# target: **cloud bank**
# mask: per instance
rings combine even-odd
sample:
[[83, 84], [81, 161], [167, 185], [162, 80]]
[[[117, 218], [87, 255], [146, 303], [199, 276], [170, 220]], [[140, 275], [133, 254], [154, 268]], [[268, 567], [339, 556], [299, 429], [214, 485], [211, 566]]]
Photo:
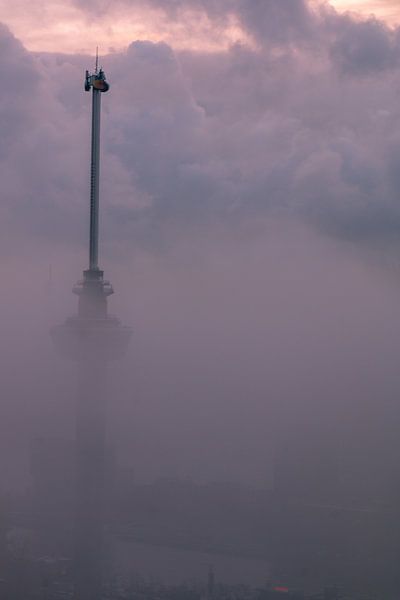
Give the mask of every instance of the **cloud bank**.
[[[103, 62], [112, 84], [112, 92], [104, 98], [103, 190], [104, 222], [110, 241], [118, 236], [145, 243], [166, 237], [173, 223], [197, 224], [218, 219], [241, 220], [247, 216], [284, 215], [305, 220], [341, 236], [353, 238], [379, 238], [395, 234], [399, 225], [400, 182], [399, 177], [400, 112], [399, 103], [400, 32], [373, 18], [361, 20], [335, 12], [328, 4], [310, 7], [305, 0], [246, 2], [239, 0], [225, 2], [192, 0], [191, 5], [217, 21], [234, 12], [256, 45], [233, 44], [227, 51], [209, 52], [174, 51], [168, 44], [148, 41], [133, 41], [126, 52], [108, 55]], [[2, 226], [7, 232], [10, 221], [22, 232], [64, 240], [82, 234], [87, 182], [89, 100], [81, 88], [82, 71], [91, 61], [87, 57], [30, 53], [3, 27], [0, 33], [2, 49], [0, 71], [3, 93], [0, 107], [2, 115], [0, 162], [3, 183]], [[162, 4], [163, 10], [178, 19], [184, 4], [177, 0]], [[80, 3], [87, 10], [97, 10], [97, 3]], [[145, 4], [161, 6], [150, 0]]]

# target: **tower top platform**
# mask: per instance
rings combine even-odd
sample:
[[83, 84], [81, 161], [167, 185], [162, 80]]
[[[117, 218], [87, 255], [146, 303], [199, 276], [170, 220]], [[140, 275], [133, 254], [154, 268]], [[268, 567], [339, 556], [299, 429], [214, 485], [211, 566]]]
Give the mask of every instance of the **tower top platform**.
[[96, 71], [92, 74], [86, 69], [84, 88], [88, 93], [92, 89], [96, 91], [103, 92], [107, 92], [110, 88], [110, 86], [106, 79], [104, 72], [101, 67], [98, 71], [96, 66]]

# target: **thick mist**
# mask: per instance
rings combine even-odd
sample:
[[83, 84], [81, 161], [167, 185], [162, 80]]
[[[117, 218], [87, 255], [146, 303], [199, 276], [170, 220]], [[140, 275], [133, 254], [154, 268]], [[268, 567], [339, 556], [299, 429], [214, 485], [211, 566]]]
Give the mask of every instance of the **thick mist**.
[[[138, 481], [150, 482], [160, 477], [191, 479], [201, 482], [214, 481], [238, 482], [272, 488], [274, 457], [278, 448], [314, 435], [316, 447], [323, 440], [336, 448], [337, 460], [350, 464], [353, 456], [368, 472], [368, 478], [383, 477], [382, 465], [375, 474], [370, 462], [396, 450], [398, 343], [397, 309], [399, 292], [395, 271], [372, 263], [352, 244], [343, 244], [296, 223], [271, 219], [190, 231], [190, 235], [177, 234], [174, 245], [158, 254], [139, 250], [119, 261], [102, 260], [117, 293], [110, 300], [110, 311], [135, 329], [127, 358], [110, 366], [109, 435], [123, 466], [132, 468]], [[10, 284], [5, 291], [2, 330], [3, 411], [1, 468], [4, 485], [18, 482], [26, 485], [28, 476], [27, 453], [31, 440], [38, 436], [74, 437], [75, 366], [55, 355], [49, 335], [50, 328], [76, 312], [76, 299], [65, 282], [74, 283], [86, 258], [84, 252], [54, 255], [41, 248], [27, 262], [21, 257], [3, 271]]]
[[[340, 448], [365, 443], [365, 463], [374, 444], [383, 452], [394, 442], [382, 423], [396, 423], [397, 275], [397, 219], [398, 33], [372, 18], [362, 21], [323, 5], [317, 10], [297, 1], [295, 13], [269, 2], [252, 10], [239, 2], [231, 6], [257, 45], [234, 45], [225, 52], [174, 51], [169, 45], [138, 40], [123, 53], [113, 53], [103, 59], [113, 86], [103, 105], [101, 263], [116, 290], [110, 309], [135, 329], [129, 356], [115, 367], [109, 405], [110, 436], [118, 442], [121, 461], [146, 482], [161, 476], [246, 482], [258, 486], [272, 486], [274, 455], [287, 438], [328, 435]], [[2, 437], [4, 482], [25, 482], [29, 469], [26, 450], [34, 435], [72, 435], [74, 369], [54, 355], [48, 330], [76, 310], [76, 300], [69, 291], [85, 266], [87, 171], [89, 152], [89, 101], [78, 84], [88, 57], [30, 53], [3, 27], [1, 69], [4, 91], [1, 103], [3, 118], [1, 161], [3, 188], [2, 219], [2, 278], [5, 283], [2, 327], [4, 431]], [[167, 18], [185, 18], [177, 5]], [[211, 18], [226, 18], [217, 4]]]
[[[203, 36], [215, 39], [234, 23], [241, 37], [224, 47], [195, 49], [149, 39], [133, 40], [124, 51], [103, 51], [102, 63], [112, 88], [102, 101], [101, 202], [100, 266], [115, 288], [108, 311], [134, 330], [126, 357], [109, 365], [107, 400], [106, 496], [109, 504], [103, 521], [122, 563], [132, 561], [143, 579], [133, 549], [143, 557], [140, 544], [161, 548], [183, 552], [199, 552], [191, 560], [203, 565], [209, 554], [239, 583], [239, 565], [224, 558], [257, 560], [242, 577], [250, 585], [281, 584], [315, 593], [336, 582], [360, 592], [385, 589], [389, 599], [398, 587], [397, 505], [400, 491], [398, 430], [400, 421], [398, 357], [400, 353], [399, 282], [400, 31], [374, 18], [336, 12], [328, 2], [159, 1], [105, 3], [76, 1], [70, 5], [97, 23], [133, 15], [134, 9], [155, 12], [189, 39], [195, 17], [208, 23]], [[72, 451], [76, 428], [77, 365], [60, 357], [51, 341], [51, 330], [77, 312], [77, 298], [70, 290], [87, 266], [90, 133], [90, 96], [83, 91], [83, 75], [93, 58], [76, 54], [29, 52], [4, 25], [0, 29], [0, 174], [2, 185], [0, 216], [0, 270], [3, 300], [0, 327], [1, 418], [0, 423], [0, 491], [5, 525], [0, 524], [0, 554], [7, 545], [2, 534], [22, 527], [37, 532], [29, 564], [71, 556], [73, 500]], [[169, 564], [158, 552], [147, 563]], [[28, 600], [23, 590], [15, 599]]]

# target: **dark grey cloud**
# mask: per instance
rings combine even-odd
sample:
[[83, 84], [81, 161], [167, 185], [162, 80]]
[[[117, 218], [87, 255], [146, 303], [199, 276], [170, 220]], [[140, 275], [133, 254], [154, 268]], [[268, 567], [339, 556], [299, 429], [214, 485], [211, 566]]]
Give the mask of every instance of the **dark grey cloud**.
[[354, 74], [378, 74], [386, 69], [398, 67], [400, 63], [400, 50], [398, 34], [392, 31], [380, 21], [372, 17], [365, 21], [355, 21], [347, 16], [336, 17], [332, 20], [337, 21], [335, 25], [335, 35], [331, 50], [333, 58], [345, 73]]
[[289, 0], [289, 2], [278, 2], [275, 0], [256, 0], [250, 3], [245, 0], [238, 0], [235, 11], [244, 27], [250, 31], [261, 42], [284, 44], [294, 42], [303, 42], [314, 35], [315, 18], [309, 8], [306, 0]]
[[195, 11], [206, 14], [213, 23], [220, 25], [227, 22], [230, 16], [236, 16], [244, 28], [254, 35], [261, 42], [287, 43], [303, 40], [313, 34], [312, 30], [314, 26], [315, 15], [309, 8], [307, 0], [288, 0], [282, 3], [275, 0], [254, 0], [250, 3], [246, 0], [120, 0], [111, 3], [106, 0], [74, 0], [74, 4], [95, 18], [103, 17], [108, 14], [112, 14], [118, 11], [122, 11], [129, 15], [130, 12], [148, 8], [155, 8], [164, 13], [167, 19], [185, 22], [188, 11]]
[[13, 146], [24, 133], [31, 124], [29, 112], [26, 107], [29, 96], [34, 95], [38, 88], [38, 76], [35, 72], [32, 58], [22, 45], [8, 30], [5, 26], [0, 25], [0, 78], [4, 83], [0, 100], [1, 137], [0, 142], [0, 154], [3, 158], [9, 153]]

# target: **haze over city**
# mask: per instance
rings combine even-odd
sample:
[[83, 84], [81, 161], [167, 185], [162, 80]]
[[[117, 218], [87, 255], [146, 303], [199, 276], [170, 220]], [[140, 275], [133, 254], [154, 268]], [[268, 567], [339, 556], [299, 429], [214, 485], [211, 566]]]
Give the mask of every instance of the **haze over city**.
[[[132, 489], [155, 498], [173, 497], [156, 485], [192, 485], [198, 513], [210, 516], [218, 497], [240, 498], [243, 488], [253, 499], [243, 500], [243, 554], [238, 543], [230, 554], [266, 560], [269, 569], [290, 559], [282, 552], [278, 558], [258, 540], [263, 524], [245, 525], [257, 505], [250, 490], [262, 490], [264, 508], [278, 494], [303, 495], [296, 473], [305, 473], [308, 503], [357, 510], [396, 507], [400, 490], [399, 450], [400, 260], [400, 12], [393, 1], [245, 0], [118, 0], [66, 0], [34, 2], [1, 0], [0, 170], [2, 185], [0, 240], [3, 308], [0, 323], [1, 382], [0, 493], [19, 498], [25, 516], [37, 482], [31, 468], [35, 440], [73, 440], [75, 427], [76, 365], [62, 360], [52, 345], [50, 330], [75, 312], [77, 300], [69, 290], [87, 266], [91, 103], [83, 88], [85, 69], [93, 70], [96, 45], [111, 88], [102, 101], [100, 228], [100, 265], [117, 292], [109, 300], [109, 311], [133, 329], [127, 354], [112, 366], [107, 397], [107, 440], [118, 474], [132, 473]], [[170, 526], [159, 546], [181, 536], [191, 540], [190, 527]], [[346, 574], [342, 581], [357, 590], [363, 580]], [[137, 523], [146, 544], [153, 540], [137, 513]], [[127, 527], [122, 509], [116, 512], [117, 529]], [[398, 588], [391, 570], [386, 598]], [[373, 594], [386, 577], [383, 567], [374, 584]], [[377, 533], [370, 523], [361, 530], [372, 538]], [[218, 541], [212, 551], [223, 556], [225, 545]], [[207, 553], [208, 545], [195, 542], [192, 549]], [[314, 588], [328, 585], [319, 571]], [[197, 514], [188, 499], [188, 514]], [[361, 559], [356, 569], [369, 570]]]

